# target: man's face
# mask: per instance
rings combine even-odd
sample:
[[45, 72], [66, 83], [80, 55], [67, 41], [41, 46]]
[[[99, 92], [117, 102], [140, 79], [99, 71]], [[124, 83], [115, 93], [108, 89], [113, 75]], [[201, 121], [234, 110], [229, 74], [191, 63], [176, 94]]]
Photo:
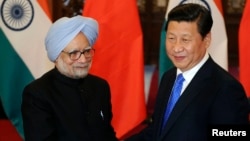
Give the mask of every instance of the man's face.
[[166, 38], [166, 49], [168, 57], [170, 58], [172, 62], [176, 67], [181, 69], [182, 71], [186, 71], [192, 68], [201, 61], [205, 54], [207, 49], [209, 46], [211, 38], [211, 34], [209, 33], [203, 40], [202, 38], [198, 31], [197, 25], [196, 22], [184, 22], [170, 21], [167, 29]]
[[58, 70], [63, 74], [71, 78], [77, 79], [85, 77], [88, 73], [92, 63], [92, 57], [90, 57], [86, 58], [84, 54], [81, 54], [80, 58], [76, 60], [72, 60], [70, 57], [69, 53], [71, 53], [77, 51], [83, 51], [88, 48], [90, 48], [89, 45], [88, 41], [85, 35], [81, 32], [64, 48], [64, 49], [60, 54], [58, 58], [56, 59], [55, 64]]

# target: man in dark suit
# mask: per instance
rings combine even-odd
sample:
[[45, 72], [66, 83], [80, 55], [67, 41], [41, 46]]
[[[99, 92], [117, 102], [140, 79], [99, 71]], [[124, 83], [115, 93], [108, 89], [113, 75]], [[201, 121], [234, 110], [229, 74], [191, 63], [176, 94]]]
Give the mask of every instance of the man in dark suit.
[[[152, 122], [141, 132], [127, 139], [129, 141], [206, 141], [211, 135], [213, 127], [225, 127], [225, 130], [230, 129], [240, 130], [240, 128], [236, 128], [248, 124], [248, 108], [249, 104], [244, 90], [241, 84], [225, 70], [215, 63], [207, 51], [211, 41], [211, 30], [213, 22], [210, 11], [198, 4], [187, 4], [179, 5], [171, 10], [167, 18], [166, 31], [166, 48], [167, 54], [173, 63], [175, 67], [169, 70], [163, 75], [159, 88], [154, 112], [152, 118]], [[182, 74], [184, 78], [180, 96], [173, 108], [172, 112], [165, 109], [170, 101], [171, 93], [177, 74]], [[165, 112], [170, 112], [170, 115], [168, 119], [164, 119]], [[166, 124], [163, 125], [164, 120], [166, 120]]]
[[76, 16], [71, 18], [63, 17], [56, 21], [49, 30], [46, 37], [45, 42], [47, 53], [50, 60], [55, 63], [55, 68], [49, 71], [42, 76], [25, 87], [23, 93], [22, 108], [21, 106], [23, 120], [25, 141], [103, 141], [115, 141], [117, 140], [115, 132], [111, 124], [112, 116], [112, 110], [110, 88], [106, 80], [94, 75], [88, 73], [91, 66], [92, 60], [94, 53], [93, 45], [95, 42], [98, 35], [98, 22], [90, 17]]

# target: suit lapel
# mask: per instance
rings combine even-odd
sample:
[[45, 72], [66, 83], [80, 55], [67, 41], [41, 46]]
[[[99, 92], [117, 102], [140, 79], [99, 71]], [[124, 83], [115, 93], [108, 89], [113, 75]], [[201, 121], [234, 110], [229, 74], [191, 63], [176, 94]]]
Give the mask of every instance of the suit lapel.
[[[154, 111], [155, 116], [159, 118], [159, 120], [156, 124], [159, 126], [157, 127], [161, 127], [163, 120], [162, 120], [164, 116], [165, 110], [166, 105], [167, 107], [168, 100], [171, 93], [172, 88], [175, 80], [176, 72], [176, 68], [172, 68], [167, 75], [164, 75], [162, 80], [158, 91], [157, 98], [158, 101], [156, 101], [157, 104], [155, 106], [155, 113]], [[158, 128], [156, 134], [157, 132], [157, 137], [159, 137], [161, 133], [161, 128]]]

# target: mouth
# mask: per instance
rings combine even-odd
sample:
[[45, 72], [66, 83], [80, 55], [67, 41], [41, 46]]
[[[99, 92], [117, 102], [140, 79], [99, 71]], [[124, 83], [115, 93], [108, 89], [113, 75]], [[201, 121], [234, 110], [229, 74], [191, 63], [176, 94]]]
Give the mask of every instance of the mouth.
[[174, 56], [175, 60], [177, 61], [181, 61], [186, 57], [182, 56]]
[[80, 69], [84, 69], [88, 68], [88, 65], [77, 65], [79, 66], [74, 66], [74, 68]]

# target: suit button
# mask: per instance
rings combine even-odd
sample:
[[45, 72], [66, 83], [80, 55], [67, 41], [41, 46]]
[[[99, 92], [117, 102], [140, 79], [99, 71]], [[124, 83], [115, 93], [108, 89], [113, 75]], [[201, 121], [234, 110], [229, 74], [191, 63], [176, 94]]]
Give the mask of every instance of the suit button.
[[85, 91], [82, 89], [80, 89], [80, 92], [83, 93]]
[[86, 114], [86, 116], [90, 116], [90, 112], [88, 111], [84, 114]]

